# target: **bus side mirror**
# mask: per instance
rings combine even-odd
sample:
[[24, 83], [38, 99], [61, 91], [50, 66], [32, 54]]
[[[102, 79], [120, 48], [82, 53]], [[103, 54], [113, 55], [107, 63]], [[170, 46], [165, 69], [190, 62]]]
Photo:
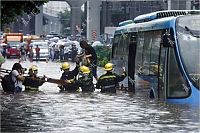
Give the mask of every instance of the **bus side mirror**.
[[170, 34], [163, 34], [162, 38], [163, 46], [164, 47], [173, 47], [174, 43], [171, 38], [172, 38]]

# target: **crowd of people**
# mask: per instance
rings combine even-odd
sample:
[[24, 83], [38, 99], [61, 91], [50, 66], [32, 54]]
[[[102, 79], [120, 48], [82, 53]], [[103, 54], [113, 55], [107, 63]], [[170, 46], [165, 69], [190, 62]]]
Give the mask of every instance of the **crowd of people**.
[[[102, 93], [116, 93], [116, 88], [118, 84], [118, 82], [122, 81], [126, 76], [125, 68], [124, 70], [122, 74], [123, 75], [118, 75], [115, 73], [113, 73], [113, 69], [114, 65], [111, 63], [107, 63], [104, 67], [105, 72], [106, 70], [106, 74], [104, 74], [99, 77], [97, 75], [97, 56], [95, 51], [93, 47], [86, 42], [88, 41], [80, 41], [80, 46], [83, 50], [83, 54], [77, 55], [75, 62], [76, 62], [76, 67], [72, 70], [70, 72], [70, 63], [68, 62], [64, 62], [61, 66], [61, 68], [60, 68], [63, 72], [60, 78], [61, 79], [56, 80], [46, 76], [40, 77], [37, 76], [38, 71], [38, 67], [35, 65], [31, 66], [28, 70], [28, 76], [24, 76], [24, 70], [21, 65], [20, 63], [15, 63], [12, 68], [11, 73], [12, 80], [14, 83], [14, 87], [12, 91], [12, 92], [16, 93], [22, 91], [23, 85], [25, 86], [25, 91], [37, 91], [39, 90], [39, 86], [43, 85], [43, 83], [48, 82], [57, 83], [59, 88], [61, 92], [75, 92], [79, 90], [81, 88], [82, 92], [91, 92], [95, 91], [95, 88], [100, 89]], [[93, 80], [93, 76], [95, 78], [97, 82], [95, 87]], [[5, 90], [6, 92], [6, 88], [2, 88]]]
[[55, 44], [50, 44], [50, 52], [49, 59], [53, 60], [52, 61], [56, 60], [63, 61], [68, 61], [69, 59], [70, 58], [72, 62], [75, 62], [75, 58], [78, 53], [78, 49], [74, 43], [72, 43], [70, 48], [63, 45], [58, 46]]

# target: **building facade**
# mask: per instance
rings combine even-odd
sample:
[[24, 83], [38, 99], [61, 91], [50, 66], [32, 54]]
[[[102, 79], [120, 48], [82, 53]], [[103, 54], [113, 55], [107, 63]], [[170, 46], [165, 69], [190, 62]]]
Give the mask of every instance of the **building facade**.
[[[161, 0], [149, 1], [115, 1], [103, 0], [99, 8], [100, 8], [100, 34], [103, 34], [104, 32], [105, 27], [114, 27], [118, 26], [118, 23], [129, 19], [134, 19], [136, 16], [147, 13], [161, 10], [174, 9], [178, 9], [182, 10], [189, 9], [194, 9], [198, 10], [199, 6], [200, 0], [165, 0], [159, 1]], [[42, 16], [43, 14], [43, 19], [41, 23], [43, 24], [43, 33], [40, 34], [48, 34], [52, 32], [59, 34], [60, 34], [60, 28], [62, 27], [60, 24], [59, 19], [57, 15], [58, 13], [63, 11], [67, 8], [70, 9], [70, 8], [66, 1], [51, 1], [44, 5]], [[36, 32], [35, 24], [36, 18], [34, 14], [30, 14], [32, 15], [26, 15], [17, 18], [17, 21], [9, 26], [10, 27], [12, 32], [17, 32], [21, 31], [25, 34], [35, 34]], [[87, 28], [86, 23], [87, 22], [81, 22], [85, 24], [81, 26], [82, 29]], [[87, 20], [86, 10], [85, 9], [84, 15], [85, 19], [81, 19], [83, 20]]]

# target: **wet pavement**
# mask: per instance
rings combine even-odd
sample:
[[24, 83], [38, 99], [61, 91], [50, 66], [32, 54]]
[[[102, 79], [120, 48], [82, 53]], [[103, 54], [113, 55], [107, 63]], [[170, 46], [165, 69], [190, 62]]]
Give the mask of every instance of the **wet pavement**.
[[[73, 133], [77, 132], [78, 133], [125, 133], [142, 132], [146, 133], [151, 132], [155, 133], [160, 132], [167, 132], [200, 133], [200, 111], [199, 107], [184, 105], [174, 105], [156, 101], [157, 100], [150, 100], [146, 94], [145, 90], [138, 91], [134, 94], [121, 91], [117, 91], [117, 94], [102, 94], [97, 90], [93, 93], [83, 93], [79, 92], [75, 93], [60, 93], [56, 84], [48, 83], [44, 83], [40, 88], [40, 92], [34, 93], [27, 93], [23, 92], [18, 94], [4, 94], [1, 88], [1, 132], [32, 132]], [[59, 78], [61, 75], [60, 67], [61, 63], [47, 62], [41, 62], [35, 63], [25, 62], [21, 65], [27, 68], [32, 64], [38, 65], [39, 69], [39, 75], [45, 75], [54, 78]], [[9, 59], [1, 66], [4, 68], [11, 69], [13, 64], [18, 60], [13, 59]], [[98, 74], [102, 74], [102, 68], [99, 68]], [[70, 64], [74, 69], [75, 64]]]

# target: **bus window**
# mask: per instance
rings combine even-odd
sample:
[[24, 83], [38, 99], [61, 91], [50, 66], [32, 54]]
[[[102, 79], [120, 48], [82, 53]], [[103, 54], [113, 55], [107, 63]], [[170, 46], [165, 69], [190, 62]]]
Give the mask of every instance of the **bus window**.
[[135, 66], [136, 67], [135, 70], [136, 74], [140, 75], [141, 74], [143, 73], [142, 67], [144, 66], [142, 65], [143, 59], [143, 52], [144, 38], [144, 33], [142, 32], [140, 33], [138, 33], [137, 40], [137, 50], [135, 51], [137, 51], [135, 63], [136, 63]]
[[150, 32], [146, 32], [144, 35], [144, 40], [143, 55], [143, 60], [142, 65], [143, 63], [142, 71], [143, 75], [149, 75], [149, 71], [151, 52], [152, 37], [152, 34]]
[[139, 76], [141, 74], [144, 75], [157, 75], [158, 73], [158, 67], [159, 55], [159, 51], [161, 40], [161, 31], [150, 31], [152, 32], [140, 33], [138, 35], [137, 47], [136, 64], [136, 74], [137, 72]]
[[115, 35], [112, 48], [112, 58], [116, 58], [117, 48], [119, 43], [120, 35]]
[[157, 77], [158, 73], [158, 68], [159, 68], [161, 72], [161, 68], [163, 67], [157, 65], [159, 65], [159, 52], [161, 40], [161, 31], [156, 31], [152, 33], [152, 37], [151, 50], [150, 59], [149, 74], [152, 75], [156, 75]]
[[132, 35], [128, 34], [121, 34], [119, 35], [115, 35], [115, 36], [112, 48], [112, 62], [116, 65], [115, 70], [116, 73], [119, 74], [120, 74], [122, 69], [121, 68], [121, 67], [128, 66], [128, 56], [129, 50], [130, 36]]
[[173, 97], [173, 98], [177, 97], [181, 98], [179, 97], [185, 97], [189, 95], [189, 89], [184, 78], [181, 73], [179, 67], [178, 69], [178, 65], [175, 59], [175, 56], [174, 49], [170, 49], [169, 51], [169, 55], [168, 70], [168, 82], [167, 86], [168, 84], [167, 93], [167, 97]]
[[131, 35], [127, 34], [126, 35], [122, 37], [122, 40], [120, 44], [119, 48], [121, 51], [120, 50], [121, 55], [121, 58], [119, 59], [123, 60], [124, 64], [124, 66], [128, 66], [128, 56], [129, 48], [130, 36]]

